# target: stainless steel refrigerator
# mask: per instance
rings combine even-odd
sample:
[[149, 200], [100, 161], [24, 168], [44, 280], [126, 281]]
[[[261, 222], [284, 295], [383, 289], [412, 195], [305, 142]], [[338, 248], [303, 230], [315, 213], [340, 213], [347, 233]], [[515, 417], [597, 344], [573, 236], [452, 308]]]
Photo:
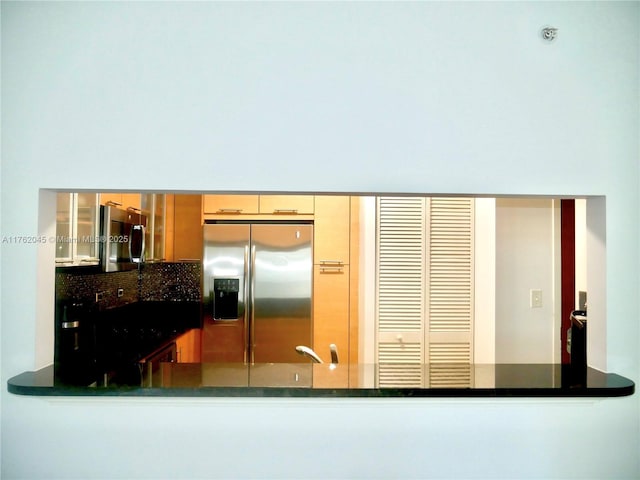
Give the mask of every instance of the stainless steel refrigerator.
[[253, 364], [282, 363], [298, 363], [302, 361], [295, 349], [298, 345], [312, 346], [313, 225], [298, 223], [241, 223], [228, 222], [204, 224], [203, 289], [204, 313], [203, 362], [219, 362]]

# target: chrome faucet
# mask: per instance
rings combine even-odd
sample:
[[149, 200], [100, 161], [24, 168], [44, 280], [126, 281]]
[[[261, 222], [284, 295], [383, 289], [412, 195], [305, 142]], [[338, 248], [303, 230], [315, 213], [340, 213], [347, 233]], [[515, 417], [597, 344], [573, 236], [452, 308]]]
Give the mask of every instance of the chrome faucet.
[[[309, 347], [303, 345], [295, 346], [296, 351], [303, 356], [307, 356], [312, 359], [316, 363], [324, 363], [318, 354], [314, 350]], [[331, 364], [333, 365], [338, 363], [338, 359], [337, 346], [333, 343], [329, 345], [331, 360]]]
[[295, 347], [296, 351], [300, 354], [304, 356], [308, 356], [310, 358], [316, 363], [323, 363], [322, 359], [310, 348], [306, 346], [300, 345]]
[[333, 343], [329, 345], [331, 357], [331, 363], [334, 364], [338, 364], [338, 357], [337, 346]]

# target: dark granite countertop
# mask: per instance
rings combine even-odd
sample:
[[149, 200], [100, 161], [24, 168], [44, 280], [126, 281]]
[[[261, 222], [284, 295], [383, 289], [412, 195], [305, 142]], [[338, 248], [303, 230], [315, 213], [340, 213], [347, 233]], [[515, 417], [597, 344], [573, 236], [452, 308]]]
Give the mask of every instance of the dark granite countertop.
[[115, 396], [168, 397], [477, 397], [615, 397], [632, 395], [635, 390], [635, 382], [614, 373], [605, 373], [591, 368], [578, 372], [572, 371], [568, 365], [546, 364], [455, 365], [448, 369], [446, 365], [406, 365], [407, 370], [422, 372], [417, 384], [395, 385], [383, 375], [385, 365], [277, 364], [258, 364], [254, 365], [234, 364], [162, 363], [158, 383], [151, 386], [70, 386], [54, 381], [54, 369], [52, 365], [37, 371], [19, 374], [8, 381], [8, 392], [20, 395], [49, 396]]

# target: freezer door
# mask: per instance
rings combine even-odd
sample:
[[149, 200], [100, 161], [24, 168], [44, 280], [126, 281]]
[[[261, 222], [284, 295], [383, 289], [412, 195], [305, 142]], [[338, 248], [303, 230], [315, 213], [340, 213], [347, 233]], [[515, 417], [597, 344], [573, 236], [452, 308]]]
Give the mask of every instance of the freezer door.
[[313, 265], [312, 250], [313, 226], [309, 224], [300, 225], [284, 224], [252, 225], [251, 242], [251, 268], [253, 274], [250, 288], [252, 301], [250, 339], [250, 355], [252, 363], [301, 363], [301, 358], [294, 348], [298, 345], [312, 345], [312, 323], [311, 314]]
[[250, 225], [240, 225], [210, 224], [203, 227], [204, 252], [203, 261], [203, 300], [204, 306], [203, 361], [248, 362], [249, 358], [248, 343], [248, 327], [249, 312], [248, 299], [250, 240]]

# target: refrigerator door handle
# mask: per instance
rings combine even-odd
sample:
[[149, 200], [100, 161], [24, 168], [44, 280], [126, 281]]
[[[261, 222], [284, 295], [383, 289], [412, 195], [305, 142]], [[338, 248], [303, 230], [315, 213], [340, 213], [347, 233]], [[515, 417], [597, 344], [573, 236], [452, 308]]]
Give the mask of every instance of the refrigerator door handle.
[[251, 364], [254, 364], [255, 360], [255, 343], [254, 345], [255, 337], [255, 293], [255, 270], [256, 250], [256, 246], [252, 244], [251, 251], [251, 265], [250, 269], [251, 273], [250, 300], [251, 305], [250, 316], [250, 344]]
[[249, 245], [245, 245], [244, 252], [244, 282], [243, 289], [244, 287], [243, 298], [244, 305], [243, 314], [243, 325], [244, 347], [244, 363], [248, 364], [248, 344], [249, 340], [248, 317], [248, 313], [249, 305], [248, 301], [249, 289]]

